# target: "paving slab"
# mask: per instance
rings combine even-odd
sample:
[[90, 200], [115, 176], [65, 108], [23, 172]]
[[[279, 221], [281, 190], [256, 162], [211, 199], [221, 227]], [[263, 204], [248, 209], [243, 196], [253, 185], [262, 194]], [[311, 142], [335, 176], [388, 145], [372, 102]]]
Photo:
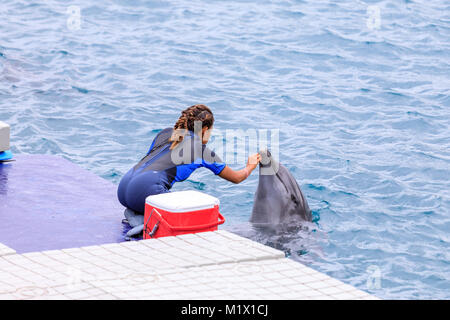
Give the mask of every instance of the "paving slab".
[[[164, 238], [136, 241], [120, 244], [114, 243], [76, 248], [0, 256], [0, 299], [68, 299], [72, 300], [99, 299], [231, 299], [378, 299], [369, 294], [287, 258], [276, 249], [265, 250], [265, 246], [225, 231], [216, 231], [169, 238]], [[225, 260], [209, 258], [211, 254], [216, 257], [227, 256]]]

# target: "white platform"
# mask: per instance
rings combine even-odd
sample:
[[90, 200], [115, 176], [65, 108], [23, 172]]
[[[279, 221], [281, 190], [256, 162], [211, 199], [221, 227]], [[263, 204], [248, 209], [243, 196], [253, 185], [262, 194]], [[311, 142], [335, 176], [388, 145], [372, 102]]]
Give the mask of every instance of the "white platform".
[[7, 124], [1, 121], [0, 122], [0, 152], [2, 152], [10, 149], [10, 126]]
[[23, 254], [15, 254], [13, 250], [0, 246], [0, 299], [227, 299], [377, 299], [377, 298], [303, 265], [286, 258], [282, 252], [225, 231], [216, 231], [180, 236], [69, 249], [38, 252]]

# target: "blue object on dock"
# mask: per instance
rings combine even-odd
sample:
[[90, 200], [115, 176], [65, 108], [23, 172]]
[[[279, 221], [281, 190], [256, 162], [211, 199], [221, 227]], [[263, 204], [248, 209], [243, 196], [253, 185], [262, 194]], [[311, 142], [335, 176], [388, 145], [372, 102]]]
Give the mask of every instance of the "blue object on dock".
[[0, 162], [3, 161], [11, 160], [13, 157], [12, 152], [9, 150], [1, 152], [0, 153]]
[[126, 230], [121, 222], [124, 209], [117, 199], [117, 186], [110, 182], [60, 157], [47, 155], [16, 155], [14, 162], [0, 163], [0, 242], [17, 251], [18, 253], [96, 245], [123, 241]]

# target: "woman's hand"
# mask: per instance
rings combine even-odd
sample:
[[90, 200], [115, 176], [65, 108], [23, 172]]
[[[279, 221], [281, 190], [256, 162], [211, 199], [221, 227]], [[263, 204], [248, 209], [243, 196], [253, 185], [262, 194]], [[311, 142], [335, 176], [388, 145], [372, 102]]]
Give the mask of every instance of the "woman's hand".
[[247, 169], [250, 170], [250, 173], [255, 169], [261, 160], [261, 155], [258, 153], [249, 156], [247, 163]]

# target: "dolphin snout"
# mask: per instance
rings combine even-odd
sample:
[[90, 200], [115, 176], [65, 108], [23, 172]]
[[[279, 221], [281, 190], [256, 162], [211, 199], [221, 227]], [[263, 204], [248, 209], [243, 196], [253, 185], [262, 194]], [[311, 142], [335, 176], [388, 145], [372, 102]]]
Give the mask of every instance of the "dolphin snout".
[[264, 167], [268, 167], [271, 166], [272, 160], [272, 156], [269, 150], [268, 149], [264, 149], [259, 152], [261, 156], [260, 166], [264, 168]]

